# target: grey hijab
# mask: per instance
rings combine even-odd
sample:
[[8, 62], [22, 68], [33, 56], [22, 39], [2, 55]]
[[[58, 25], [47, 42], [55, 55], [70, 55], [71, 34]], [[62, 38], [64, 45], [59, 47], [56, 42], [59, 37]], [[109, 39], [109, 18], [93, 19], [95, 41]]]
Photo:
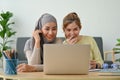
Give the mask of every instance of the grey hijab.
[[56, 18], [50, 14], [46, 13], [42, 15], [39, 19], [37, 23], [36, 28], [42, 29], [42, 26], [47, 23], [51, 22], [55, 22], [57, 24]]
[[[43, 25], [47, 24], [45, 23], [53, 22], [57, 24], [56, 18], [50, 14], [46, 13], [42, 15], [39, 19], [36, 25], [35, 30], [40, 29], [41, 30], [43, 26]], [[43, 40], [45, 43], [53, 43], [54, 42], [56, 38], [54, 39], [52, 40], [54, 41], [48, 42], [47, 40], [44, 36], [43, 38]], [[56, 25], [56, 27], [57, 27], [57, 26]]]
[[[37, 22], [36, 27], [35, 25], [35, 30], [39, 29], [40, 30], [41, 30], [44, 24], [51, 22], [55, 22], [57, 24], [56, 18], [50, 14], [46, 13], [42, 15]], [[56, 39], [55, 37], [51, 42], [46, 41], [48, 40], [44, 38], [42, 34], [41, 36], [41, 40], [40, 44], [41, 48], [40, 52], [41, 58], [40, 56], [41, 60], [41, 64], [43, 64], [43, 46], [44, 44], [48, 44], [55, 43]], [[31, 43], [29, 47], [31, 47], [31, 50], [35, 49], [34, 48], [35, 40], [32, 36], [31, 41]], [[27, 47], [25, 48], [24, 49], [24, 50], [28, 48]], [[57, 26], [56, 25], [56, 27], [57, 27]]]

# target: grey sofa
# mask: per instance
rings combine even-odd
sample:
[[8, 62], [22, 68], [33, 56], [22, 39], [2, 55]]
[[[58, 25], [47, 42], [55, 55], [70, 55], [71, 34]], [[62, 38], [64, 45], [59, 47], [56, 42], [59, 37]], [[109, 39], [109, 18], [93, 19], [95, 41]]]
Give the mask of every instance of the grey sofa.
[[[27, 40], [31, 37], [18, 37], [17, 39], [16, 50], [17, 48], [18, 58], [19, 59], [18, 64], [23, 63], [27, 63], [27, 59], [26, 59], [23, 49], [24, 51], [24, 47], [26, 40]], [[93, 37], [95, 40], [98, 46], [102, 56], [103, 61], [104, 60], [104, 56], [103, 47], [103, 42], [102, 37]], [[114, 62], [110, 61], [104, 61], [104, 63], [112, 64]], [[59, 37], [62, 38], [63, 41], [65, 39], [63, 37]]]
[[27, 63], [27, 59], [24, 53], [24, 46], [26, 42], [30, 37], [18, 37], [17, 39], [16, 48], [18, 59], [18, 64], [23, 63]]

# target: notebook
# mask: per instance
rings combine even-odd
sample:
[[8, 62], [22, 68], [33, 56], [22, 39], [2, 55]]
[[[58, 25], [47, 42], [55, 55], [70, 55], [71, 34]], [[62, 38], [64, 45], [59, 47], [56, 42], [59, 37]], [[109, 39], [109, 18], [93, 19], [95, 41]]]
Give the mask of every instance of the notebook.
[[101, 69], [98, 73], [98, 75], [103, 76], [120, 76], [120, 69]]
[[88, 74], [89, 70], [90, 49], [90, 45], [74, 45], [58, 44], [44, 44], [44, 69], [43, 69], [45, 74]]

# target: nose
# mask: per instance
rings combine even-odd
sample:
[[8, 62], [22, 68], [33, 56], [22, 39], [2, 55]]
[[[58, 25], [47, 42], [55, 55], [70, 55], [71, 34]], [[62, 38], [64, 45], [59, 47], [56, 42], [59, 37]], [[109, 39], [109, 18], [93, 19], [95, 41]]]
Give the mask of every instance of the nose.
[[51, 30], [49, 30], [49, 35], [52, 35], [53, 33], [53, 31]]
[[70, 34], [73, 35], [74, 35], [74, 31], [70, 31]]

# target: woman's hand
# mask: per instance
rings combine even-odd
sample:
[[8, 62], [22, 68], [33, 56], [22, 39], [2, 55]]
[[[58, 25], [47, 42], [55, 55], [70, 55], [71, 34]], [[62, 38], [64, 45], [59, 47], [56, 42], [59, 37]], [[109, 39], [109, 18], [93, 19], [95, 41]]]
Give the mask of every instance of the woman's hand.
[[40, 48], [40, 39], [41, 41], [40, 36], [39, 34], [43, 32], [40, 30], [36, 30], [33, 32], [33, 36], [35, 40], [35, 46], [36, 48]]
[[24, 63], [20, 64], [17, 66], [17, 72], [31, 72], [36, 71], [34, 66], [29, 65]]
[[95, 60], [91, 60], [90, 63], [90, 67], [91, 69], [95, 69], [96, 67], [96, 61]]
[[92, 69], [101, 68], [101, 66], [98, 62], [97, 64], [95, 60], [91, 60], [90, 63], [90, 68]]
[[43, 33], [39, 30], [35, 30], [34, 32], [33, 30], [33, 36], [35, 40], [35, 42], [40, 42], [40, 38], [39, 33]]
[[78, 42], [78, 37], [70, 36], [72, 37], [70, 37], [67, 39], [66, 40], [68, 44], [76, 44], [74, 43]]

